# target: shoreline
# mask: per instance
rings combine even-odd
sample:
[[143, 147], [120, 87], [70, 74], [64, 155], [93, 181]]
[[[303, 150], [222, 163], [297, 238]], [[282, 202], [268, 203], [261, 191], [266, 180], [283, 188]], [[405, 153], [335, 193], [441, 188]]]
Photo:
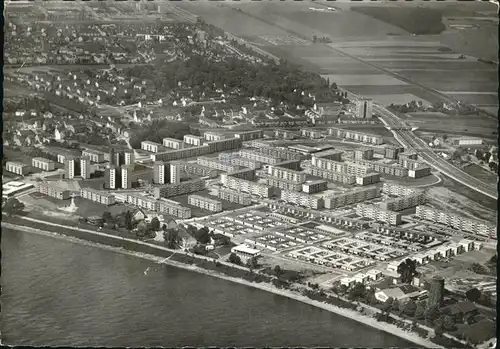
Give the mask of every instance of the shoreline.
[[115, 247], [96, 242], [92, 242], [78, 238], [59, 233], [50, 232], [30, 227], [20, 226], [13, 224], [3, 222], [6, 228], [58, 239], [101, 249], [117, 253], [125, 254], [154, 262], [158, 264], [163, 264], [214, 277], [246, 286], [251, 287], [301, 302], [350, 319], [416, 344], [422, 347], [431, 348], [444, 348], [426, 339], [421, 337], [415, 333], [406, 331], [394, 325], [383, 322], [378, 322], [374, 318], [360, 314], [355, 311], [338, 307], [333, 305], [317, 301], [292, 291], [279, 289], [270, 284], [264, 283], [255, 283], [242, 279], [229, 276], [210, 270], [205, 269], [194, 265], [190, 265], [156, 256], [151, 254], [131, 251], [121, 247]]

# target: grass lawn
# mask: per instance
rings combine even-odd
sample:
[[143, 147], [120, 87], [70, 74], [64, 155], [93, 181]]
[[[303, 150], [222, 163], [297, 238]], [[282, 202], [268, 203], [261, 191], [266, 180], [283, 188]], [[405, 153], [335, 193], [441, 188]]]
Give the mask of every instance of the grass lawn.
[[483, 168], [482, 167], [475, 164], [471, 164], [471, 165], [465, 167], [463, 170], [476, 178], [484, 182], [489, 183], [496, 183], [498, 178], [496, 174]]

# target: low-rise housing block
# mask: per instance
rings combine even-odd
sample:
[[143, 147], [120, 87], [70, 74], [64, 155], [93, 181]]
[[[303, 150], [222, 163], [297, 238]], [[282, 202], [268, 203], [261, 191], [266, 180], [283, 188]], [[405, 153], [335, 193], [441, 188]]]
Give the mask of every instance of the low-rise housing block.
[[222, 210], [222, 202], [220, 201], [205, 197], [198, 195], [189, 195], [188, 198], [188, 204], [191, 205], [213, 212], [221, 212]]

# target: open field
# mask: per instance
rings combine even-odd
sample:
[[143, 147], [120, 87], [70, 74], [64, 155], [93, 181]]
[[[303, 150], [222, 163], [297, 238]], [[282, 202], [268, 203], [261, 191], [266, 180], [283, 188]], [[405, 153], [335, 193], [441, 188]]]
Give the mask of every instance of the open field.
[[462, 169], [466, 172], [470, 174], [486, 183], [496, 183], [498, 179], [497, 175], [493, 172], [487, 170], [477, 165], [473, 164], [469, 165]]
[[328, 78], [332, 81], [335, 81], [339, 85], [348, 87], [352, 85], [364, 85], [377, 86], [381, 85], [390, 86], [394, 86], [407, 85], [407, 83], [397, 79], [393, 77], [382, 74], [349, 74], [345, 75], [335, 74], [324, 74], [323, 77]]

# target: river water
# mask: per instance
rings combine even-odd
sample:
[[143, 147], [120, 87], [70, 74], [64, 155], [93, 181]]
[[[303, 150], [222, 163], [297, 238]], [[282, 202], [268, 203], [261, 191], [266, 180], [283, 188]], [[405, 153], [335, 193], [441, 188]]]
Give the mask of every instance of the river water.
[[[410, 347], [411, 343], [345, 318], [290, 299], [204, 275], [168, 266], [159, 266], [147, 260], [58, 239], [10, 230], [2, 228], [2, 287], [0, 324], [4, 344], [14, 345], [86, 346], [260, 346], [331, 346]], [[144, 270], [149, 267], [150, 271], [144, 276]]]

